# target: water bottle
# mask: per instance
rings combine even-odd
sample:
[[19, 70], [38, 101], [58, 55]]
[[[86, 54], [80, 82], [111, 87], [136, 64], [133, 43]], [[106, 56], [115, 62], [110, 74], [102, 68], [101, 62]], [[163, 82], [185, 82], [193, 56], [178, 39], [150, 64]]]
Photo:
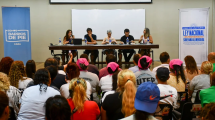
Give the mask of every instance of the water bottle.
[[129, 44], [129, 40], [127, 36], [126, 43], [127, 44]]
[[147, 44], [149, 44], [149, 37], [147, 37]]
[[59, 38], [59, 45], [62, 45], [61, 40], [61, 38]]
[[85, 37], [84, 41], [85, 39], [85, 45], [87, 45], [87, 39]]
[[109, 45], [111, 45], [112, 40], [110, 38], [109, 41]]

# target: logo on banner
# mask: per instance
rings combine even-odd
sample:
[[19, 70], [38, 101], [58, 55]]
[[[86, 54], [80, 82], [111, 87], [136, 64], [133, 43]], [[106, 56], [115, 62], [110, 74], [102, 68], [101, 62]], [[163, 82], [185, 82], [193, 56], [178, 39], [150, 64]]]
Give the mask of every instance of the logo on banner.
[[188, 45], [200, 45], [204, 44], [205, 39], [204, 35], [205, 37], [204, 32], [205, 34], [205, 26], [201, 26], [191, 25], [191, 27], [182, 27], [183, 33], [183, 44]]
[[29, 42], [29, 30], [5, 30], [5, 36], [6, 42]]

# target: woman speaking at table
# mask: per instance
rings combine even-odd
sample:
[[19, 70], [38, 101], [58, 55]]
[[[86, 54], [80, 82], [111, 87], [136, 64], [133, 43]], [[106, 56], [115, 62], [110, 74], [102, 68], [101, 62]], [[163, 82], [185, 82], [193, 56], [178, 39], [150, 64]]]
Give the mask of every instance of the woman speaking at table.
[[[142, 34], [139, 40], [139, 43], [144, 44], [152, 43], [151, 44], [153, 43], [153, 39], [151, 35], [150, 34], [150, 30], [147, 28], [145, 28], [143, 32], [143, 36]], [[139, 54], [144, 55], [150, 56], [150, 49], [140, 49], [139, 52]]]
[[[71, 40], [75, 38], [76, 37], [72, 34], [72, 30], [68, 30], [67, 29], [66, 34], [64, 37], [63, 44], [73, 44], [73, 40]], [[65, 64], [65, 56], [66, 54], [66, 59], [67, 59], [66, 63], [67, 63], [69, 59], [69, 55], [67, 54], [69, 54], [69, 50], [63, 50], [62, 53], [62, 64]], [[74, 60], [74, 59], [77, 55], [77, 50], [71, 50], [71, 51], [73, 55], [73, 62]]]

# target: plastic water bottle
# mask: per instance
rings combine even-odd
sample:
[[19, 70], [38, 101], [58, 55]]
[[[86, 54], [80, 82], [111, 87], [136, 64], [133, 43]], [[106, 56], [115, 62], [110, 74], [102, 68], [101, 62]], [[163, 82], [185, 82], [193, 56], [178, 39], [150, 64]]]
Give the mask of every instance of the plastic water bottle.
[[85, 37], [84, 41], [85, 39], [85, 45], [87, 45], [87, 39]]
[[62, 45], [61, 40], [61, 38], [59, 38], [59, 45]]
[[129, 40], [127, 36], [126, 43], [127, 44], [129, 44]]
[[149, 37], [147, 37], [147, 44], [149, 44]]
[[110, 38], [109, 41], [109, 45], [111, 45], [112, 40]]

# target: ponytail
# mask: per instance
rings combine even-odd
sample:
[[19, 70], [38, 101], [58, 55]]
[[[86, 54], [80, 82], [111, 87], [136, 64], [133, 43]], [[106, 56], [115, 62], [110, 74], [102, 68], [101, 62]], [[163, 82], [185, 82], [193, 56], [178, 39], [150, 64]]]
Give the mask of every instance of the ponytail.
[[129, 79], [128, 79], [124, 86], [124, 92], [122, 94], [122, 111], [121, 109], [122, 113], [126, 116], [125, 117], [132, 115], [134, 112], [135, 114], [136, 109], [134, 107], [134, 103], [136, 91], [136, 88], [133, 82]]
[[179, 78], [180, 76], [182, 80], [185, 84], [186, 82], [186, 80], [183, 68], [183, 63], [181, 66], [177, 65], [173, 65], [173, 69], [174, 67], [173, 71], [176, 75], [177, 81], [178, 84], [179, 82]]
[[142, 67], [142, 69], [147, 69], [149, 65], [149, 63], [147, 63], [146, 58], [142, 58], [140, 61], [140, 63]]

